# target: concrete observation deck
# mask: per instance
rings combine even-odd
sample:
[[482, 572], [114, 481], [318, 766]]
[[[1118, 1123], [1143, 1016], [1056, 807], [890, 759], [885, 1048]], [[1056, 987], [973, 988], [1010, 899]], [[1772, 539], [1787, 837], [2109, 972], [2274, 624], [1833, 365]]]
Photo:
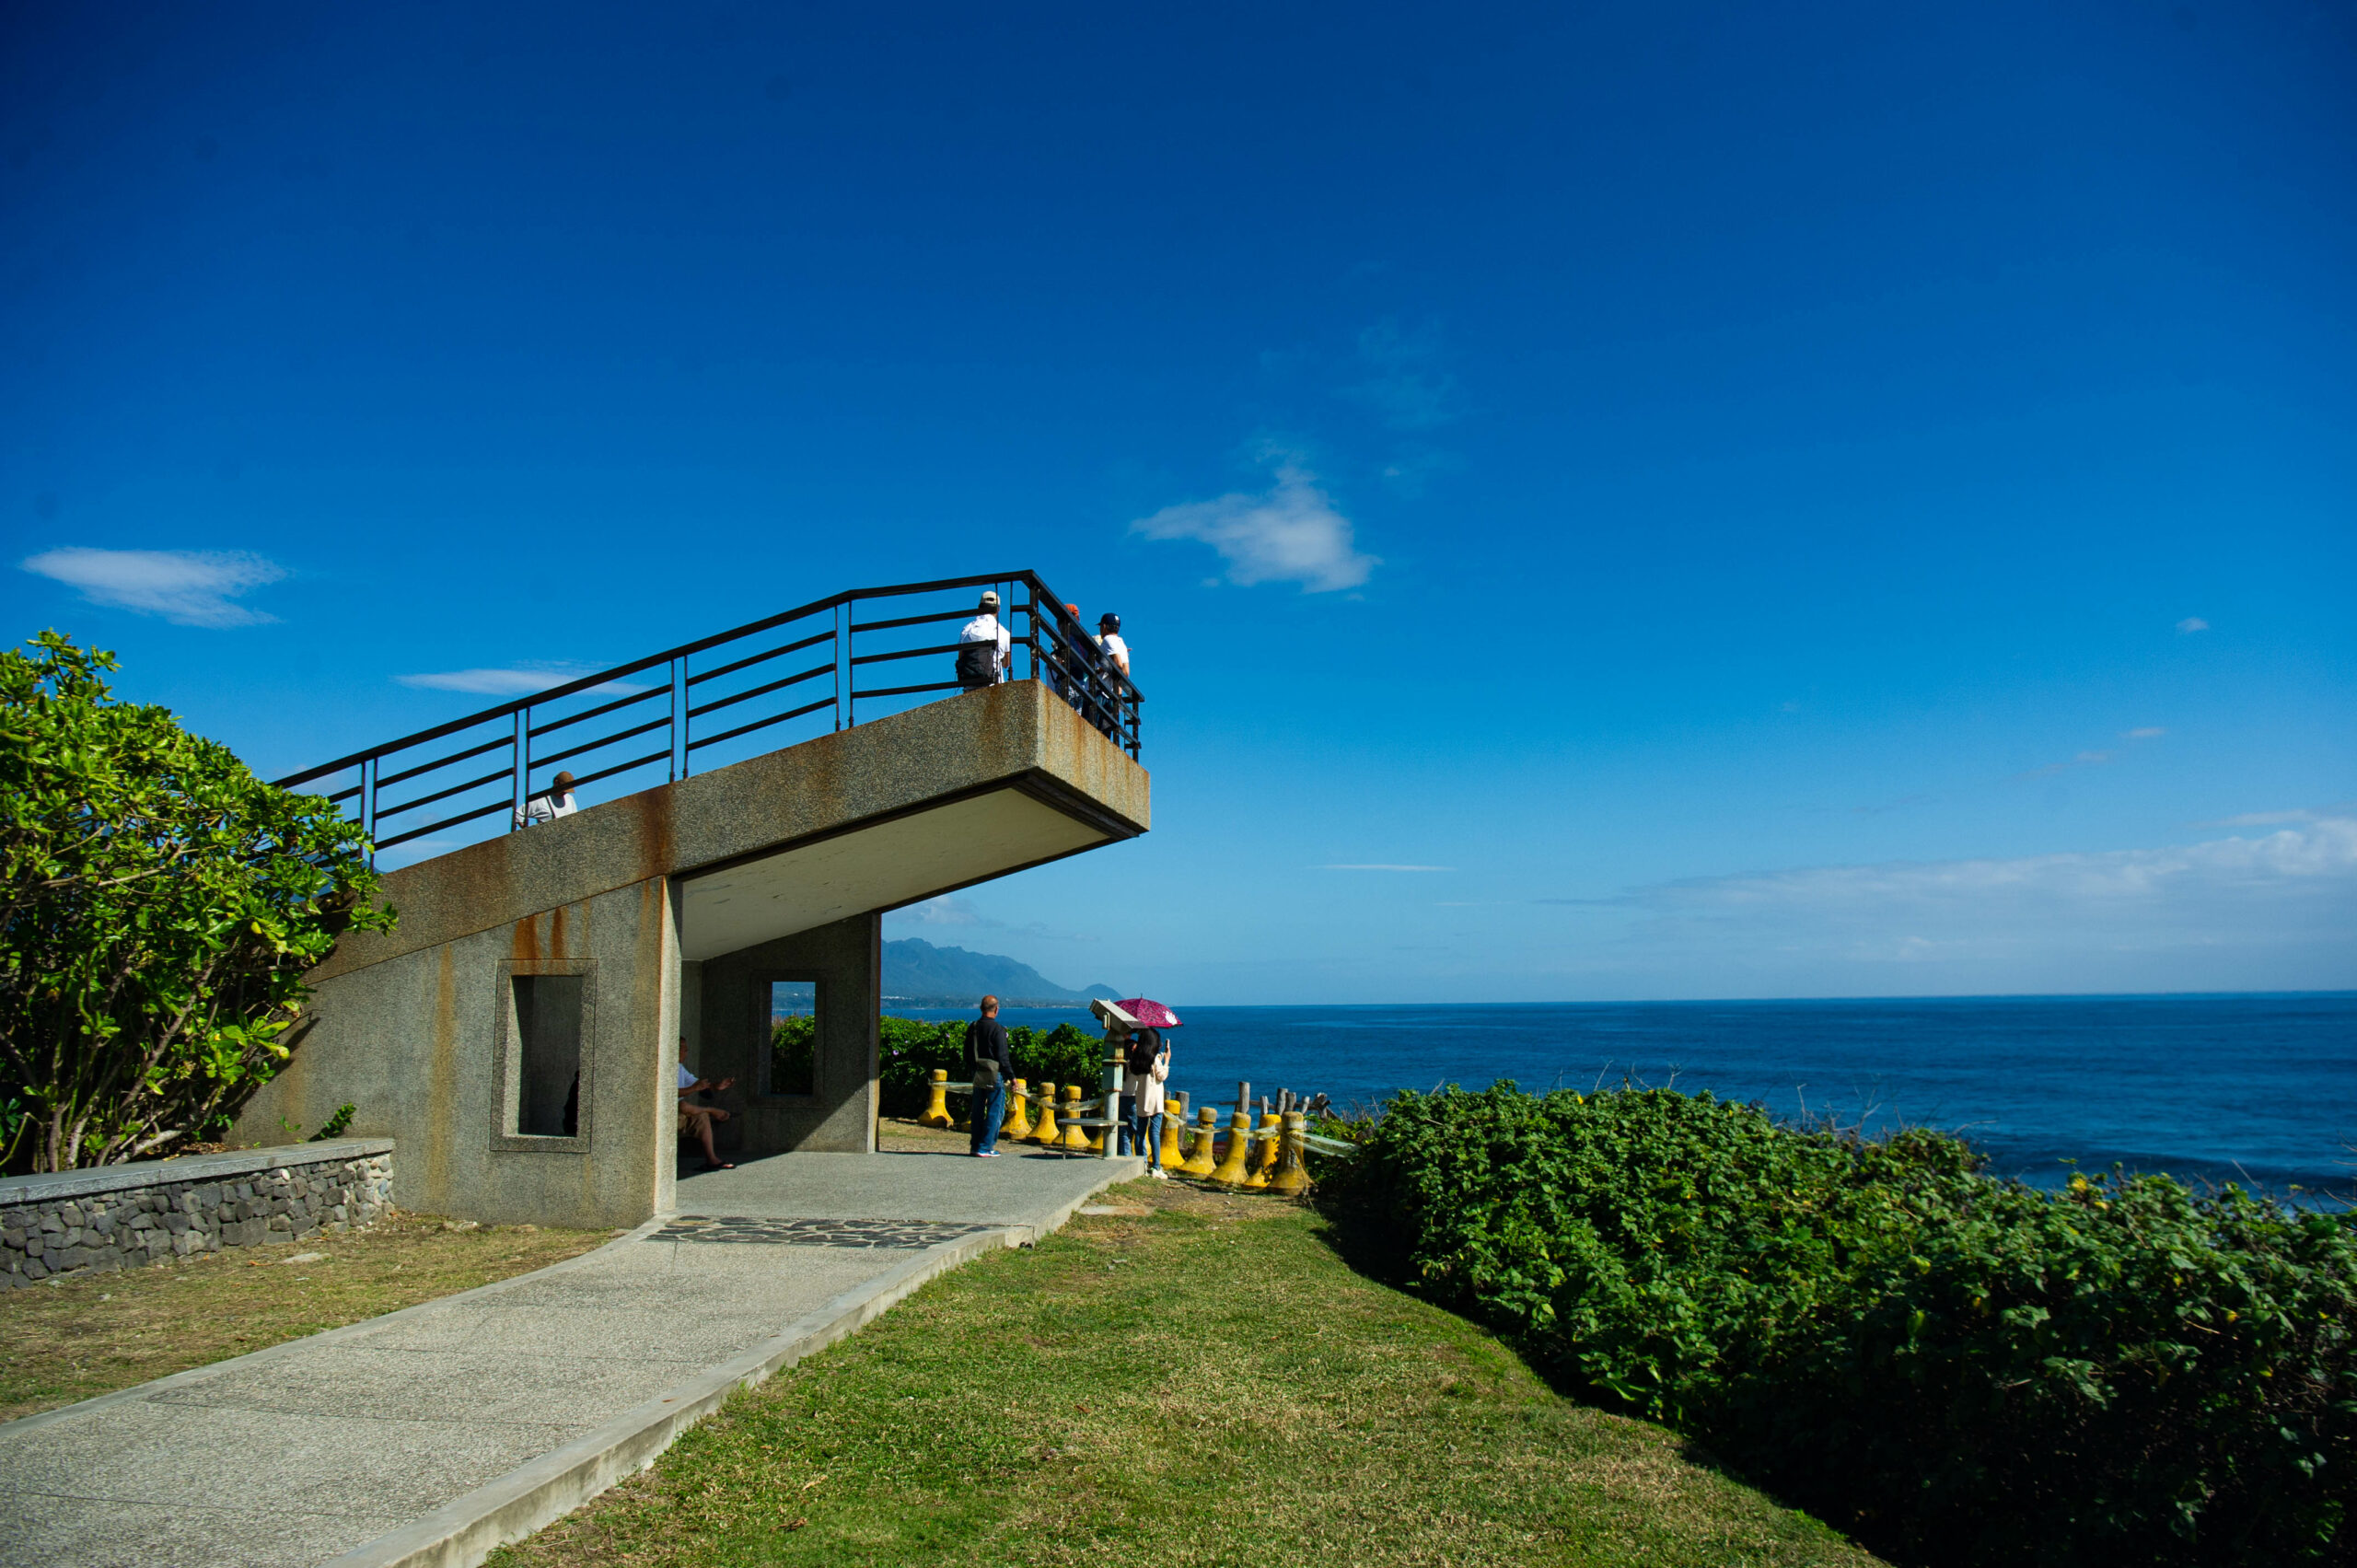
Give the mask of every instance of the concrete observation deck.
[[[504, 1223], [631, 1226], [674, 1206], [679, 1062], [737, 1084], [720, 1098], [729, 1157], [754, 1158], [784, 1151], [857, 1153], [874, 1148], [883, 912], [1144, 833], [1151, 822], [1145, 771], [1040, 680], [1026, 679], [938, 701], [483, 842], [387, 875], [383, 893], [401, 917], [394, 932], [352, 934], [308, 978], [313, 989], [291, 1063], [243, 1111], [232, 1141], [276, 1144], [354, 1104], [350, 1134], [396, 1140], [395, 1200], [404, 1209]], [[772, 1051], [772, 987], [784, 982], [816, 995], [813, 1059], [781, 1072]]]
[[551, 1268], [0, 1427], [0, 1566], [113, 1568], [410, 1568], [477, 1562], [646, 1464], [730, 1393], [843, 1337], [935, 1275], [997, 1248], [1028, 1243], [1055, 1229], [1097, 1189], [1141, 1174], [1142, 1161], [1032, 1155], [981, 1163], [952, 1153], [789, 1154], [679, 1182], [679, 1213], [653, 1219], [602, 1248]]

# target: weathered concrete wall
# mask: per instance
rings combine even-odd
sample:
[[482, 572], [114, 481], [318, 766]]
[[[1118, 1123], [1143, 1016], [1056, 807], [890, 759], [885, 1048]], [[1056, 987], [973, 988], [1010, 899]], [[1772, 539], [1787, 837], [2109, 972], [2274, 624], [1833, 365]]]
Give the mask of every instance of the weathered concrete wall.
[[[245, 1109], [231, 1137], [263, 1142], [284, 1138], [280, 1121], [319, 1126], [345, 1101], [356, 1106], [351, 1132], [399, 1141], [396, 1200], [405, 1209], [488, 1221], [597, 1226], [636, 1225], [668, 1203], [675, 1166], [679, 963], [674, 891], [666, 878], [655, 877], [364, 968], [319, 977], [305, 1011], [305, 1036], [284, 1072]], [[512, 1002], [514, 978], [547, 974], [581, 975], [584, 1006], [577, 1135], [525, 1137], [514, 1132], [521, 1064]]]
[[341, 1231], [375, 1221], [390, 1204], [392, 1145], [384, 1140], [340, 1139], [261, 1153], [238, 1152], [0, 1179], [0, 1288], [20, 1287], [63, 1274], [110, 1272], [222, 1249], [295, 1241], [321, 1231]]
[[[871, 1151], [877, 1109], [877, 1019], [880, 981], [880, 916], [867, 913], [702, 963], [698, 1029], [691, 1036], [692, 1063], [706, 1078], [736, 1077], [737, 1086], [712, 1100], [732, 1112], [718, 1139], [728, 1157], [755, 1157], [787, 1151], [856, 1153]], [[816, 981], [819, 1033], [814, 1093], [806, 1097], [770, 1093], [764, 1072], [771, 1030], [769, 1005], [772, 981]]]

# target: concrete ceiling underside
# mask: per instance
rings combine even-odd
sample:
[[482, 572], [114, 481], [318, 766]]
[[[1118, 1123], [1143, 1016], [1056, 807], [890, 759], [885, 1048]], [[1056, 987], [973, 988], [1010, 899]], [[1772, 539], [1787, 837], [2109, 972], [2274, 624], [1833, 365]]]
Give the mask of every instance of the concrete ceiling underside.
[[1109, 842], [1116, 836], [1020, 789], [1009, 786], [851, 830], [762, 857], [682, 879], [682, 958], [699, 962], [865, 912], [888, 909]]

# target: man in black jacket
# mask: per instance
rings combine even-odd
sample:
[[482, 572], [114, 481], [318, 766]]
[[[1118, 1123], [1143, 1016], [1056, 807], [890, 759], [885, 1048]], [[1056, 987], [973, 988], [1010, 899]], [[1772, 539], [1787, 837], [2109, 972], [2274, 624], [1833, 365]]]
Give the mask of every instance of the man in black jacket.
[[1005, 1110], [1006, 1082], [1012, 1075], [1012, 1061], [1007, 1033], [998, 1020], [999, 999], [993, 994], [981, 998], [978, 1019], [967, 1027], [964, 1048], [974, 1082], [970, 1111], [970, 1153], [977, 1157], [998, 1157], [995, 1145]]

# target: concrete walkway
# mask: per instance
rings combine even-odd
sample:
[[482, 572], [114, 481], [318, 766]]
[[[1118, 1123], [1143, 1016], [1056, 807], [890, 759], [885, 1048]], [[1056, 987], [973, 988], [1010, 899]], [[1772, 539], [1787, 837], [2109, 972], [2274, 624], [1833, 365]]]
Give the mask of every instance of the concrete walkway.
[[1030, 1241], [1057, 1227], [1094, 1191], [1141, 1173], [1137, 1159], [1069, 1159], [1012, 1152], [993, 1163], [946, 1154], [790, 1155], [679, 1181], [677, 1210], [597, 1250], [536, 1272], [0, 1426], [0, 1564], [201, 1568], [387, 1568], [393, 1564], [471, 1564], [651, 1461], [679, 1431], [748, 1384], [845, 1335], [935, 1274], [992, 1249]]

